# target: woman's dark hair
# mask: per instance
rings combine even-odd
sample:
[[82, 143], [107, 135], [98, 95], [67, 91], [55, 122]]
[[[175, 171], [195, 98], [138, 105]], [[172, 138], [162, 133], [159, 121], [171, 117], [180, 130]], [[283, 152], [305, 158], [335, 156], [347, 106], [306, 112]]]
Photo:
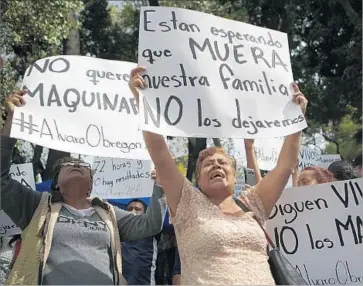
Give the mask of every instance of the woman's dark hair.
[[362, 158], [363, 154], [362, 153], [358, 155], [357, 155], [353, 161], [353, 167], [354, 167], [362, 166]]
[[354, 171], [354, 169], [352, 165], [345, 161], [335, 161], [337, 162], [333, 162], [328, 168], [329, 171], [332, 172], [335, 178], [340, 181], [353, 179], [357, 178], [357, 176]]

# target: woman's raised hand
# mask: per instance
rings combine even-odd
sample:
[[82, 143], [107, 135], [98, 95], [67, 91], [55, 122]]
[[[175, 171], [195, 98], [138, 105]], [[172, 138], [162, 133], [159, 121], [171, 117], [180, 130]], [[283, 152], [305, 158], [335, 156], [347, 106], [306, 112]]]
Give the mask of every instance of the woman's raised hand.
[[19, 107], [24, 106], [26, 102], [25, 101], [23, 97], [23, 95], [27, 93], [29, 91], [25, 90], [17, 90], [19, 91], [15, 91], [6, 98], [5, 99], [3, 104], [6, 109], [6, 111], [8, 114], [8, 116], [12, 116], [14, 112], [15, 106]]
[[299, 89], [298, 85], [296, 83], [292, 83], [291, 85], [293, 92], [293, 101], [300, 106], [301, 109], [304, 115], [305, 115], [308, 103], [308, 101], [304, 95]]
[[145, 82], [141, 75], [145, 70], [145, 68], [139, 66], [131, 70], [129, 86], [132, 92], [136, 99], [137, 103], [139, 102], [139, 93], [138, 88], [144, 89], [146, 86]]

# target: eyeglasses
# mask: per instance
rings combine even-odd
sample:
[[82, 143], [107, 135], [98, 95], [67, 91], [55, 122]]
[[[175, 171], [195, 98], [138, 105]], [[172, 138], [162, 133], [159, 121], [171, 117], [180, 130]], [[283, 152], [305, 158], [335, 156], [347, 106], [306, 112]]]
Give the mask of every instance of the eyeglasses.
[[75, 166], [84, 167], [90, 169], [91, 169], [91, 165], [85, 162], [64, 162], [66, 163], [62, 163], [61, 165], [62, 167], [69, 166], [73, 166], [71, 167]]

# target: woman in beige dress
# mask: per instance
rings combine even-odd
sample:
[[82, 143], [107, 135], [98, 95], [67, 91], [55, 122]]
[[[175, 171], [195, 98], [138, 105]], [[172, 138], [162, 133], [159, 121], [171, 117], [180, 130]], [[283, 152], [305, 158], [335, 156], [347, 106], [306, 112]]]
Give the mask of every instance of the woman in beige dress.
[[[264, 234], [253, 215], [264, 225], [273, 207], [281, 195], [296, 164], [300, 148], [301, 132], [287, 136], [283, 145], [276, 167], [254, 187], [245, 193], [244, 201], [248, 204], [252, 212], [244, 213], [232, 198], [236, 177], [231, 158], [221, 148], [211, 147], [200, 152], [197, 164], [196, 179], [199, 189], [195, 188], [178, 170], [165, 142], [164, 138], [160, 135], [145, 131], [143, 133], [146, 146], [155, 165], [160, 183], [163, 187], [166, 196], [172, 222], [176, 231], [182, 271], [181, 283], [186, 285], [201, 284], [258, 284], [263, 285], [274, 284], [274, 280], [270, 271], [266, 249], [266, 240]], [[145, 71], [141, 66], [131, 71], [130, 88], [138, 103], [139, 97], [138, 89], [146, 87], [141, 75]], [[306, 99], [294, 83], [292, 87], [294, 91], [293, 99], [305, 114], [307, 103]]]

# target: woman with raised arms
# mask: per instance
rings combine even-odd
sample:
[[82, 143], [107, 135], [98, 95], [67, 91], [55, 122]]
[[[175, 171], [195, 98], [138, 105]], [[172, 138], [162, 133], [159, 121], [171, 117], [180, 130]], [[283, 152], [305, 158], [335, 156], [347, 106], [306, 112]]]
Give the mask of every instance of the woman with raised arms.
[[[297, 162], [300, 149], [301, 132], [287, 136], [283, 145], [276, 167], [254, 187], [245, 192], [243, 200], [253, 212], [244, 213], [232, 198], [236, 177], [231, 158], [221, 148], [211, 147], [200, 152], [196, 170], [196, 179], [199, 189], [195, 188], [178, 170], [162, 136], [151, 132], [143, 131], [146, 146], [155, 165], [160, 184], [163, 188], [166, 196], [172, 222], [175, 228], [180, 256], [182, 272], [181, 283], [188, 285], [197, 284], [258, 284], [262, 285], [275, 284], [273, 277], [270, 271], [266, 249], [266, 240], [263, 232], [255, 218], [264, 225], [272, 209], [279, 198]], [[141, 75], [145, 70], [142, 66], [131, 71], [130, 88], [138, 103], [139, 99], [139, 88], [146, 88], [145, 83]], [[293, 92], [293, 101], [306, 113], [307, 101], [296, 84], [292, 84]]]
[[7, 119], [1, 131], [1, 207], [5, 212], [22, 230], [22, 242], [21, 249], [9, 276], [7, 284], [14, 285], [128, 285], [122, 274], [121, 241], [136, 240], [155, 235], [161, 231], [166, 211], [162, 188], [155, 183], [149, 209], [142, 215], [136, 215], [113, 206], [95, 197], [90, 197], [93, 183], [93, 173], [90, 165], [80, 159], [64, 158], [55, 165], [55, 172], [50, 194], [46, 192], [42, 193], [30, 189], [10, 177], [9, 171], [11, 164], [12, 152], [17, 139], [9, 138], [15, 106], [20, 107], [26, 103], [23, 97], [26, 91], [12, 93], [5, 101], [5, 105], [7, 112]]

